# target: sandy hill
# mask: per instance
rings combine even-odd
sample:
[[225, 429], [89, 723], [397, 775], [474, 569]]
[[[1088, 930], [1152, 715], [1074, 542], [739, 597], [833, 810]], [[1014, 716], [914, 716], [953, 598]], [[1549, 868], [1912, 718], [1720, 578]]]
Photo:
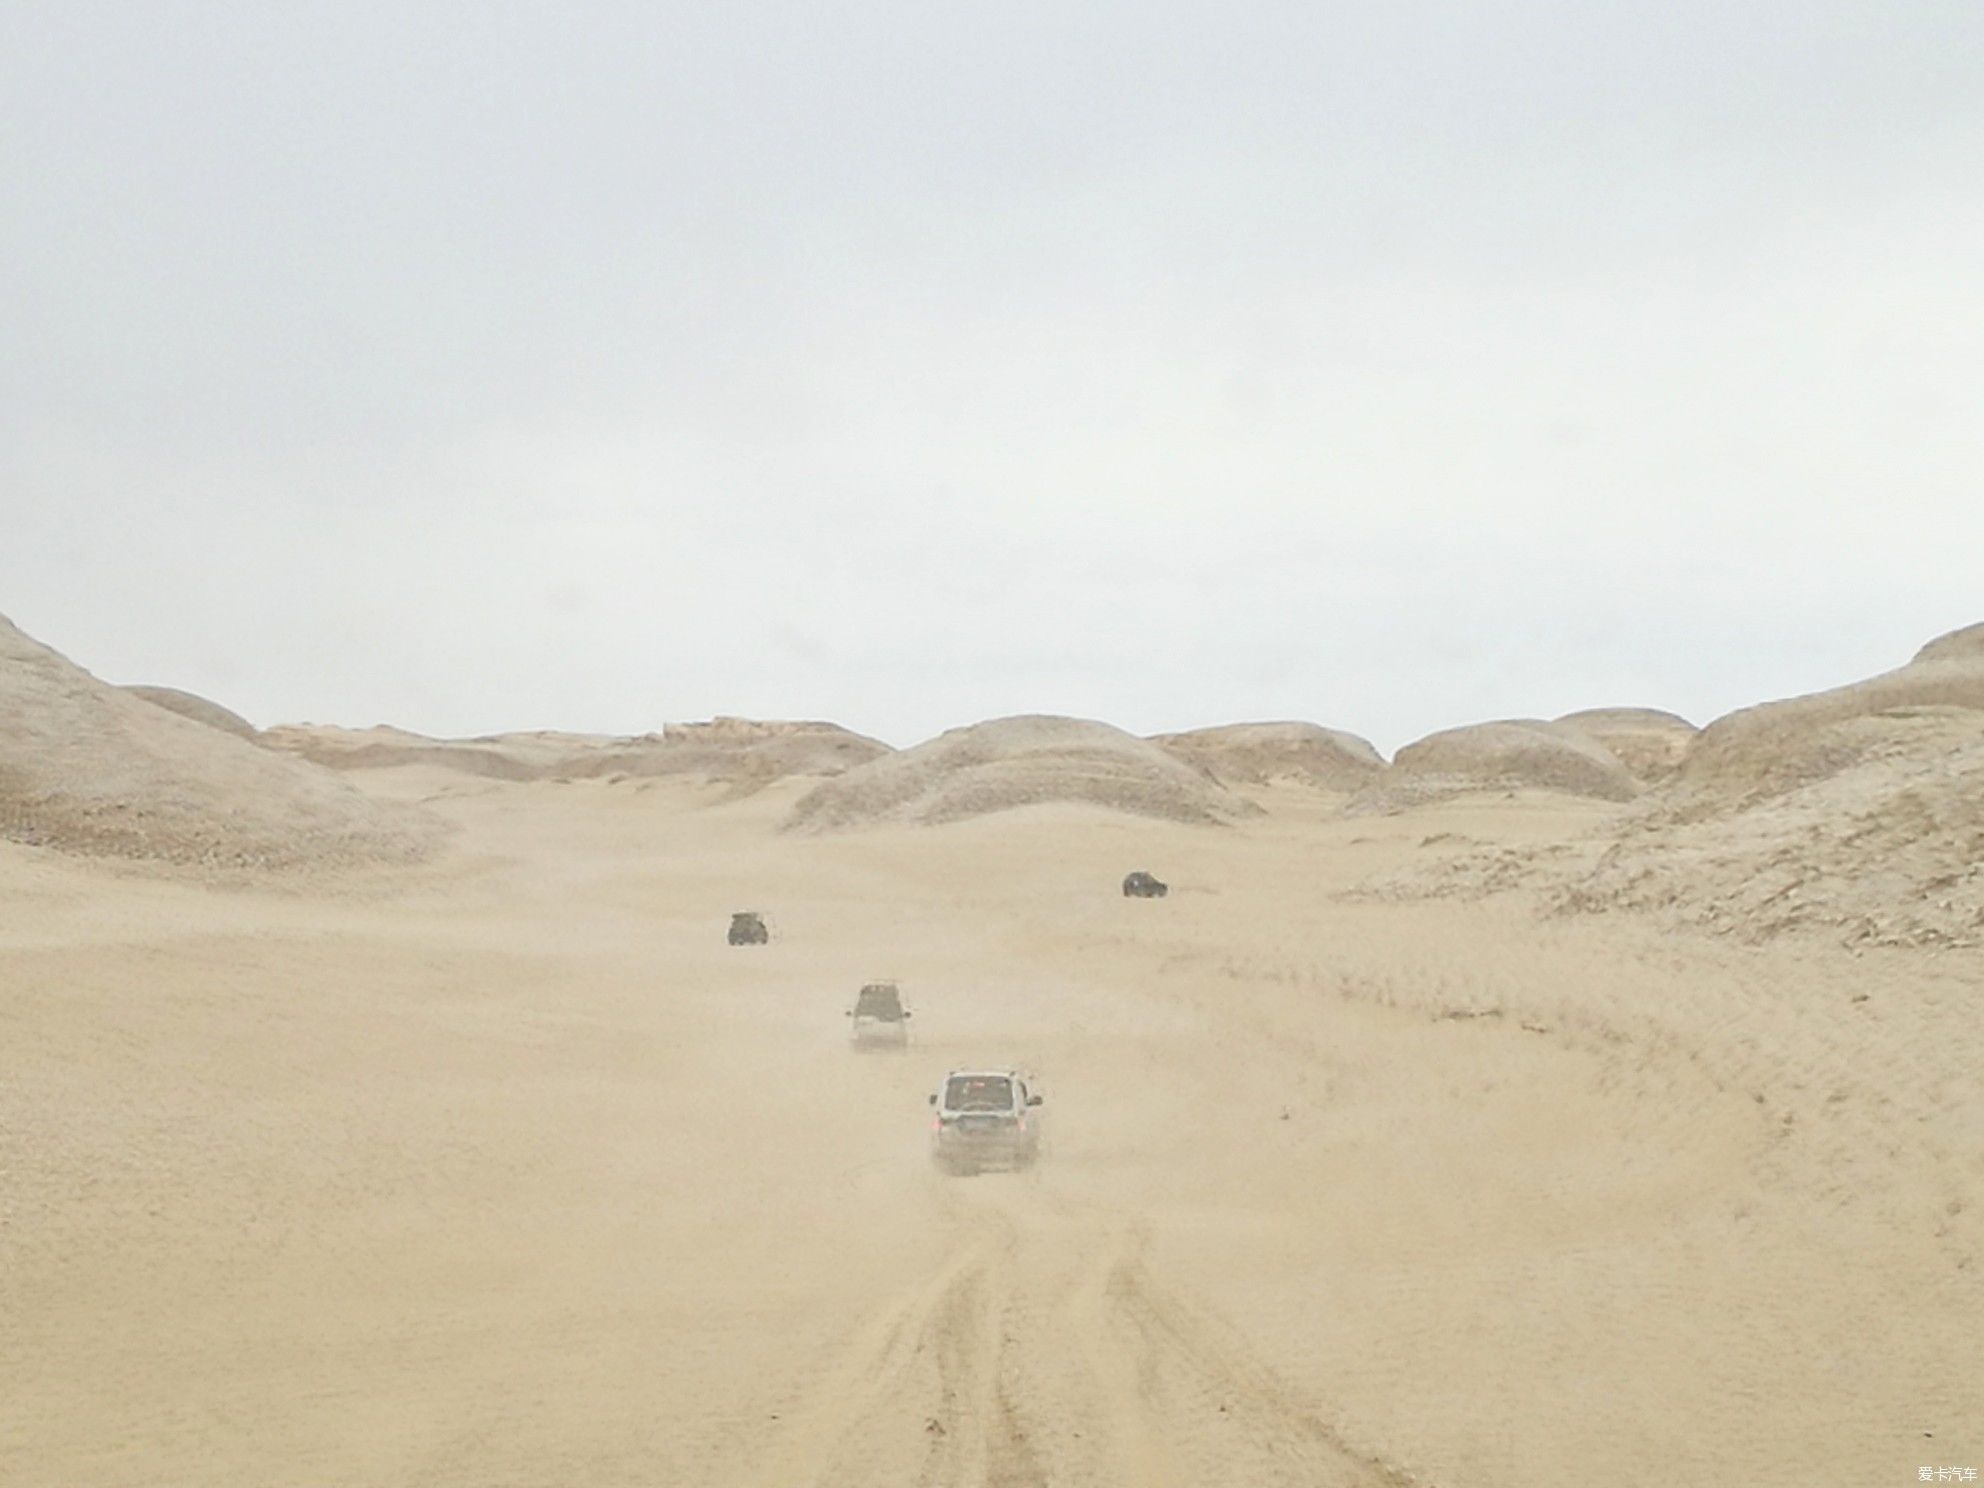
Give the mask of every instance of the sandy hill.
[[1847, 687], [1742, 710], [1710, 724], [1687, 754], [1679, 775], [1620, 824], [1620, 836], [1589, 876], [1562, 889], [1555, 902], [1567, 912], [1623, 907], [1661, 910], [1713, 930], [1755, 940], [1796, 929], [1819, 929], [1855, 944], [1984, 944], [1984, 625], [1929, 642], [1909, 665]]
[[1599, 708], [1570, 713], [1555, 720], [1557, 724], [1573, 728], [1604, 746], [1642, 783], [1654, 783], [1673, 776], [1700, 730], [1686, 719], [1667, 711], [1647, 708]]
[[1383, 757], [1362, 737], [1305, 722], [1266, 722], [1229, 725], [1154, 736], [1151, 741], [1189, 764], [1204, 768], [1228, 784], [1262, 784], [1287, 779], [1330, 790], [1353, 791], [1363, 788], [1385, 769]]
[[1950, 632], [1927, 643], [1920, 649], [1914, 659], [1916, 663], [1950, 660], [1984, 662], [1984, 623], [1978, 623]]
[[1984, 709], [1984, 626], [1974, 626], [1931, 641], [1906, 666], [1848, 686], [1740, 710], [1708, 724], [1688, 751], [1670, 797], [1674, 811], [1691, 818], [1718, 814], [1735, 803], [1760, 801], [1818, 782], [1887, 751], [1887, 733], [1912, 736], [1912, 728], [1863, 722], [1918, 708]]
[[[1357, 891], [1378, 898], [1478, 897], [1513, 889], [1535, 889], [1546, 909], [1565, 915], [1628, 909], [1647, 912], [1751, 943], [1803, 931], [1855, 946], [1984, 946], [1984, 625], [1932, 641], [1905, 667], [1848, 686], [1741, 710], [1709, 724], [1685, 750], [1680, 767], [1592, 833], [1586, 820], [1557, 841], [1464, 846], [1446, 857], [1380, 874]], [[1400, 753], [1399, 771], [1410, 768], [1409, 750]], [[1654, 719], [1645, 729], [1679, 731]], [[1598, 719], [1601, 738], [1613, 720]]]
[[693, 774], [749, 790], [791, 776], [829, 776], [889, 752], [889, 746], [829, 723], [767, 721], [721, 718], [707, 722], [667, 725], [662, 732], [629, 737], [546, 731], [511, 732], [466, 739], [437, 739], [390, 727], [356, 730], [314, 725], [284, 725], [267, 731], [268, 742], [336, 769], [347, 770], [432, 765], [502, 780], [590, 779], [620, 775], [646, 777]]
[[0, 618], [0, 838], [70, 851], [226, 867], [270, 867], [322, 862], [400, 859], [418, 855], [431, 842], [431, 824], [369, 800], [305, 761], [289, 759], [99, 680]]
[[588, 746], [569, 736], [508, 736], [469, 740], [443, 740], [384, 725], [361, 729], [309, 724], [274, 726], [263, 735], [271, 747], [288, 751], [334, 770], [382, 769], [410, 765], [434, 765], [471, 774], [506, 780], [532, 780], [554, 773], [556, 766]]
[[632, 749], [608, 749], [590, 763], [590, 774], [698, 774], [748, 787], [796, 776], [832, 776], [892, 753], [889, 745], [830, 723], [814, 721], [771, 721], [719, 718], [710, 721], [666, 725], [657, 742], [651, 737]]
[[1850, 944], [1984, 945], [1984, 710], [1925, 706], [1841, 720], [1827, 727], [1826, 739], [1836, 753], [1832, 767], [1765, 797], [1738, 801], [1720, 813], [1703, 814], [1699, 798], [1632, 817], [1592, 871], [1556, 892], [1552, 902], [1562, 913], [1627, 908], [1665, 912], [1703, 928], [1753, 942], [1796, 930], [1820, 931]]
[[259, 731], [249, 721], [219, 704], [194, 694], [170, 687], [143, 685], [128, 685], [121, 688], [126, 693], [190, 719], [248, 740], [259, 740]]
[[1476, 791], [1538, 789], [1607, 800], [1629, 801], [1641, 787], [1619, 758], [1589, 734], [1574, 726], [1538, 720], [1505, 720], [1443, 730], [1399, 749], [1390, 770], [1352, 803], [1357, 812], [1392, 811]]
[[1079, 802], [1138, 815], [1188, 823], [1217, 823], [1252, 814], [1258, 809], [1228, 791], [1206, 772], [1185, 763], [1157, 745], [1102, 723], [1060, 717], [1020, 716], [955, 729], [910, 749], [878, 758], [819, 785], [796, 803], [786, 822], [787, 829], [815, 831], [847, 829], [893, 822], [936, 824], [1047, 802]]

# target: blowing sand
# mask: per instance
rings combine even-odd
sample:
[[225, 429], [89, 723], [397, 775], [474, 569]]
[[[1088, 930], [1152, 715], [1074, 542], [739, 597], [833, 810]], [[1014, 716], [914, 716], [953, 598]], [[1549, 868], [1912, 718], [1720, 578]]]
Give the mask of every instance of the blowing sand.
[[[1924, 1465], [1984, 1465], [1984, 1026], [1978, 957], [1953, 937], [1854, 941], [1823, 915], [1747, 938], [1592, 887], [1667, 879], [1727, 898], [1754, 850], [1809, 859], [1804, 892], [1904, 898], [1936, 853], [1977, 862], [1975, 713], [1947, 705], [1901, 716], [1828, 713], [1823, 727], [1878, 728], [1884, 739], [1765, 801], [1748, 786], [1694, 812], [1482, 776], [1489, 787], [1377, 816], [1345, 814], [1341, 794], [1281, 781], [1236, 793], [1145, 743], [1065, 721], [1004, 722], [949, 750], [884, 756], [825, 785], [797, 775], [742, 795], [716, 775], [502, 781], [419, 756], [346, 773], [384, 820], [416, 803], [451, 827], [428, 860], [371, 875], [211, 883], [0, 841], [0, 1483], [78, 1487], [521, 1488], [1204, 1488], [1905, 1483]], [[925, 1157], [926, 1094], [950, 1066], [1023, 1065], [1046, 1096], [1047, 1152], [1033, 1171], [946, 1178]], [[854, 1053], [840, 1012], [875, 977], [897, 979], [916, 1015], [907, 1053]], [[123, 697], [117, 728], [191, 729], [159, 757], [316, 769]], [[765, 910], [770, 946], [727, 948], [729, 911]], [[823, 790], [841, 832], [784, 831]], [[1166, 901], [1121, 898], [1131, 866], [1170, 880]], [[1853, 872], [1880, 856], [1904, 865], [1871, 889]], [[95, 693], [66, 672], [34, 704]], [[1160, 809], [1106, 810], [1137, 783]]]
[[[1520, 894], [1478, 902], [1347, 902], [1335, 893], [1426, 853], [1425, 836], [1517, 841], [1574, 836], [1610, 807], [1558, 797], [1454, 804], [1396, 819], [1337, 820], [1294, 791], [1228, 831], [1049, 805], [952, 825], [797, 838], [776, 829], [801, 783], [718, 805], [703, 784], [462, 785], [422, 771], [380, 773], [458, 826], [447, 856], [378, 893], [250, 893], [108, 876], [86, 862], [1, 846], [0, 1165], [0, 1480], [29, 1485], [811, 1485], [1834, 1484], [1910, 1481], [1918, 1463], [1979, 1460], [1980, 976], [1974, 959], [1664, 937], [1630, 916], [1540, 922]], [[924, 1094], [950, 1065], [1025, 1063], [1049, 1097], [1050, 1151], [1036, 1172], [943, 1179], [924, 1160]], [[876, 974], [899, 978], [918, 1015], [906, 1056], [852, 1054], [839, 1011]], [[723, 945], [727, 910], [765, 907], [780, 938], [747, 953]], [[1172, 879], [1169, 901], [1123, 901], [1115, 880], [1137, 863]]]

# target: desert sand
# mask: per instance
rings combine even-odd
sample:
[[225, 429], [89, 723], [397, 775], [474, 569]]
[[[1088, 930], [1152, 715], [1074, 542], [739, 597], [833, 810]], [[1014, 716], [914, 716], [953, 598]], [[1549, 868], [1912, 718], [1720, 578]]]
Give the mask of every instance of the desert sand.
[[[1650, 787], [1571, 724], [1498, 726], [1421, 752], [1438, 789], [1385, 801], [1263, 771], [1231, 780], [1099, 725], [1022, 719], [855, 764], [802, 749], [801, 768], [666, 770], [509, 779], [413, 751], [333, 771], [93, 688], [19, 637], [0, 774], [0, 962], [0, 1483], [31, 1485], [708, 1485], [723, 1488], [1832, 1484], [1912, 1483], [1921, 1465], [1984, 1464], [1984, 972], [1968, 917], [1984, 908], [1969, 648], [1926, 657], [1928, 673], [1703, 733], [1715, 752]], [[1046, 1096], [1048, 1151], [1032, 1171], [945, 1178], [926, 1159], [926, 1096], [949, 1066], [1023, 1065]], [[208, 845], [336, 824], [339, 850], [249, 872], [97, 829], [118, 792], [156, 827]], [[916, 1011], [907, 1053], [853, 1053], [840, 1015], [862, 982], [887, 976]], [[1762, 861], [1796, 877], [1812, 910], [1722, 902]], [[767, 914], [769, 947], [725, 946], [735, 908]], [[1166, 901], [1125, 901], [1117, 882], [1141, 866], [1172, 883]], [[1780, 736], [1802, 749], [1790, 774], [1754, 762]], [[25, 750], [44, 765], [12, 798]]]

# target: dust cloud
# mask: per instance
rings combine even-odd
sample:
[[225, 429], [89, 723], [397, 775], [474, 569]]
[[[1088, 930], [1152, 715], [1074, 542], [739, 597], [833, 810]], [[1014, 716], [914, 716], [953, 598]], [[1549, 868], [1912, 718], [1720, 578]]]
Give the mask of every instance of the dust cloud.
[[[1893, 1483], [1927, 1462], [1978, 1461], [1984, 1112], [1976, 934], [1984, 919], [1971, 652], [1945, 647], [1909, 678], [1705, 731], [1645, 710], [1451, 736], [1392, 768], [1339, 735], [1285, 726], [1164, 745], [1065, 720], [1011, 721], [901, 755], [823, 726], [730, 725], [667, 745], [552, 735], [460, 742], [310, 729], [245, 740], [110, 688], [9, 629], [0, 814], [0, 1482], [44, 1485], [699, 1485], [762, 1488]], [[1042, 1158], [1029, 1169], [947, 1178], [929, 1162], [926, 1097], [952, 1067], [1019, 1067], [1045, 1097]], [[842, 1015], [864, 983], [893, 980], [915, 1013], [906, 1049], [855, 1050]], [[764, 912], [770, 944], [731, 948], [725, 925], [743, 907]], [[1122, 896], [1132, 867], [1171, 884], [1161, 901]], [[1743, 897], [1769, 871], [1795, 885], [1767, 903]]]

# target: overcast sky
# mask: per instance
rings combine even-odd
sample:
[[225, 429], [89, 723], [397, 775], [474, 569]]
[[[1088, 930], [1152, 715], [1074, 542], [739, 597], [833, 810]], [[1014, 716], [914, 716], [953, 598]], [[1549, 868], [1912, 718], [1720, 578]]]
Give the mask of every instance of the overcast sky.
[[1984, 6], [1972, 0], [1679, 0], [904, 4], [102, 3], [14, 0], [0, 26], [0, 613], [107, 679], [182, 685], [266, 723], [303, 719], [460, 733], [539, 725], [629, 732], [711, 714], [829, 718], [900, 744], [991, 715], [1068, 711], [1147, 731], [1253, 718], [1313, 718], [1394, 747], [1439, 726], [1619, 703], [1713, 714], [1896, 665], [1928, 636], [1984, 617]]

